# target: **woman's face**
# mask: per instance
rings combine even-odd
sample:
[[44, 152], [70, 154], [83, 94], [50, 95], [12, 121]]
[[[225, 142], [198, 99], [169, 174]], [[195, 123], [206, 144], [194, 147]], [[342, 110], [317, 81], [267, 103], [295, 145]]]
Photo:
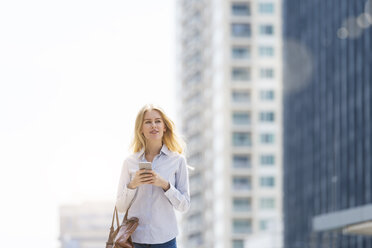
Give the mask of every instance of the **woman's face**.
[[144, 118], [142, 126], [142, 132], [147, 140], [151, 140], [155, 141], [158, 140], [162, 140], [163, 134], [166, 130], [166, 128], [162, 118], [160, 114], [157, 110], [150, 110], [145, 112]]

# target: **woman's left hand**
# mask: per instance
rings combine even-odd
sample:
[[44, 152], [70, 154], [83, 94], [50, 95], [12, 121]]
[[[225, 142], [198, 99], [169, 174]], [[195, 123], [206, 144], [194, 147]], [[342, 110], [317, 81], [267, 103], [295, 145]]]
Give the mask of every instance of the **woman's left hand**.
[[151, 171], [147, 171], [147, 172], [152, 174], [152, 178], [148, 183], [148, 184], [152, 184], [159, 187], [163, 188], [164, 191], [167, 191], [170, 187], [169, 182], [162, 178], [159, 174], [152, 170]]

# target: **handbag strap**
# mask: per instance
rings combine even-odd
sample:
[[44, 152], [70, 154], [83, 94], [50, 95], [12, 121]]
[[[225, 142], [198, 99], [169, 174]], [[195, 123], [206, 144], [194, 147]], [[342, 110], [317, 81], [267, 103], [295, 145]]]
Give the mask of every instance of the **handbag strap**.
[[127, 221], [127, 217], [129, 210], [137, 196], [138, 190], [138, 188], [136, 188], [135, 196], [133, 198], [129, 205], [125, 215], [123, 219], [122, 224], [126, 219]]
[[[111, 229], [115, 228], [114, 227], [114, 221], [116, 218], [117, 227], [121, 226], [120, 225], [118, 216], [118, 212], [116, 206], [115, 204], [115, 206], [112, 219]], [[123, 221], [127, 219], [127, 217], [129, 209], [133, 203], [137, 195], [137, 193], [138, 189], [137, 188], [135, 195], [132, 200], [129, 206], [128, 207], [128, 208], [124, 217]]]
[[118, 228], [119, 226], [119, 221], [118, 214], [116, 206], [115, 206], [112, 219], [112, 223], [111, 227], [112, 229], [114, 225], [114, 221], [116, 218], [117, 226]]

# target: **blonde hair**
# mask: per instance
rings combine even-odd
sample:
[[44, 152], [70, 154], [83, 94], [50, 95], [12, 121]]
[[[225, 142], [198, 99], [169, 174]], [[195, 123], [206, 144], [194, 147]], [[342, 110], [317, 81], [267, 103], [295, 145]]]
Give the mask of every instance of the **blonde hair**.
[[161, 108], [152, 104], [147, 104], [141, 108], [137, 115], [135, 123], [134, 136], [131, 147], [134, 153], [139, 152], [142, 148], [146, 148], [146, 140], [142, 132], [142, 127], [145, 113], [148, 111], [155, 110], [159, 112], [161, 116], [166, 128], [166, 132], [164, 132], [162, 140], [164, 144], [168, 147], [169, 150], [177, 153], [182, 154], [185, 148], [185, 143], [175, 132], [175, 126], [173, 122], [165, 113]]

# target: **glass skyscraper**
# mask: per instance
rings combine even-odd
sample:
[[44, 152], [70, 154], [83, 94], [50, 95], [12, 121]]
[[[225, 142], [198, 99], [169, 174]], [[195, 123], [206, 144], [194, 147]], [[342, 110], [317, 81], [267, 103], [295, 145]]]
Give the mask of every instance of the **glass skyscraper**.
[[362, 0], [283, 0], [283, 30], [284, 46], [283, 55], [284, 59], [283, 96], [284, 184], [284, 239], [286, 248], [326, 247], [371, 248], [372, 242], [372, 214], [372, 72], [372, 21], [371, 2]]

